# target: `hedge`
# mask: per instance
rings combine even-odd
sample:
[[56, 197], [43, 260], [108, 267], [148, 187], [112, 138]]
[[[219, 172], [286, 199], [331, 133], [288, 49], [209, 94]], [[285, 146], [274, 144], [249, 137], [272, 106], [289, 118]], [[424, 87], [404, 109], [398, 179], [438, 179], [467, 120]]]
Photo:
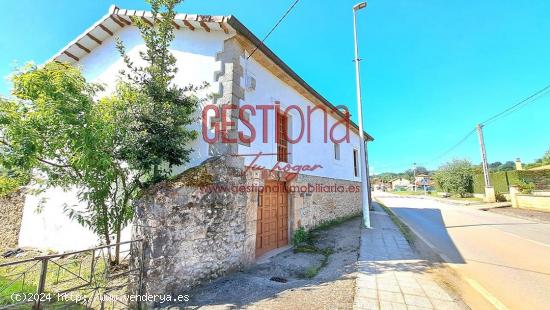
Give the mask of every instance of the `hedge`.
[[[490, 173], [490, 177], [491, 183], [497, 193], [505, 193], [509, 192], [509, 185], [508, 181], [507, 172], [497, 172], [493, 173]], [[483, 174], [476, 174], [473, 179], [473, 187], [474, 193], [483, 194], [485, 193], [484, 188], [485, 187]]]
[[473, 176], [473, 192], [477, 194], [483, 194], [485, 193], [484, 188], [484, 178], [483, 174], [477, 174]]
[[491, 184], [494, 188], [496, 193], [508, 193], [509, 191], [509, 184], [508, 179], [507, 172], [496, 172], [498, 173], [494, 173], [490, 174]]
[[[550, 190], [550, 170], [513, 170], [515, 171], [498, 172], [490, 174], [491, 183], [497, 193], [509, 193], [509, 186], [514, 185], [518, 185], [524, 183], [533, 183], [535, 186], [535, 190]], [[484, 194], [484, 179], [483, 174], [478, 174], [473, 176], [473, 192], [479, 194]]]
[[533, 183], [535, 186], [535, 190], [550, 190], [550, 169], [545, 170], [528, 170], [510, 171], [514, 173], [517, 173], [517, 177], [509, 175], [510, 184], [515, 185], [522, 181], [526, 183]]

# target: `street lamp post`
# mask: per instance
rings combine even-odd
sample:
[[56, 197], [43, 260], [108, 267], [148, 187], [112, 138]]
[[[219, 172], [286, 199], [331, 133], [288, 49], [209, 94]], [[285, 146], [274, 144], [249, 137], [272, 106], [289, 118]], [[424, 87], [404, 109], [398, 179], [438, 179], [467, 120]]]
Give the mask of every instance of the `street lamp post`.
[[416, 184], [416, 171], [417, 167], [416, 163], [413, 163], [413, 188], [415, 193], [417, 191]]
[[357, 11], [358, 11], [368, 6], [366, 2], [361, 2], [353, 7], [354, 31], [355, 54], [356, 84], [358, 117], [358, 121], [360, 140], [360, 158], [361, 162], [360, 166], [361, 172], [361, 195], [363, 215], [363, 222], [365, 227], [369, 228], [371, 227], [369, 210], [370, 204], [370, 191], [368, 169], [368, 162], [366, 150], [366, 145], [363, 128], [362, 107], [361, 93], [360, 70], [360, 62], [358, 46], [357, 23]]

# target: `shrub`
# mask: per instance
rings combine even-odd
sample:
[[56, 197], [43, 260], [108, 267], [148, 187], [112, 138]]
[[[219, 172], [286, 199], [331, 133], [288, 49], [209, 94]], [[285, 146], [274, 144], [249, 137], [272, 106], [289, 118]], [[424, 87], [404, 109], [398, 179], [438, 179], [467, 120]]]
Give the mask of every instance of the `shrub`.
[[439, 187], [445, 192], [456, 194], [462, 197], [468, 193], [473, 193], [473, 168], [470, 162], [466, 160], [454, 160], [454, 161], [447, 163], [440, 167], [438, 171], [434, 174], [434, 178]]
[[304, 243], [309, 243], [312, 241], [312, 237], [311, 233], [304, 228], [300, 227], [295, 231], [293, 236], [292, 238], [292, 242], [294, 246], [297, 246]]
[[496, 201], [499, 202], [506, 202], [507, 200], [503, 193], [497, 192], [496, 195]]
[[521, 193], [526, 194], [531, 194], [535, 188], [535, 186], [533, 183], [529, 183], [522, 181], [520, 183], [516, 184], [516, 185]]
[[[544, 170], [524, 170], [516, 171], [518, 178], [520, 182], [531, 183], [534, 185], [534, 189], [539, 190], [546, 190], [550, 189], [550, 169]], [[515, 183], [511, 182], [512, 186]]]

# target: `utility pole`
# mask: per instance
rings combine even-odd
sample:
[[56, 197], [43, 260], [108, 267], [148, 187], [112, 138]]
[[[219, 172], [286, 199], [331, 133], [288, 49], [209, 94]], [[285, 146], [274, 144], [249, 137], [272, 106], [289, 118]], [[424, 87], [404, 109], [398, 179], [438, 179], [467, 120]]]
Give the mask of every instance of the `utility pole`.
[[366, 2], [362, 2], [353, 6], [354, 37], [355, 51], [356, 86], [357, 98], [358, 118], [358, 122], [360, 141], [360, 156], [361, 164], [359, 165], [361, 170], [361, 196], [363, 215], [363, 222], [365, 227], [369, 228], [371, 227], [370, 218], [370, 191], [368, 169], [368, 164], [366, 150], [366, 145], [363, 128], [362, 106], [361, 93], [360, 70], [360, 64], [358, 44], [357, 25], [357, 11], [363, 9], [368, 6]]
[[485, 146], [483, 132], [483, 125], [479, 124], [478, 123], [477, 128], [482, 160], [482, 165], [484, 177], [485, 189], [485, 200], [489, 202], [496, 202], [496, 195], [493, 187], [491, 186], [490, 177], [488, 166]]

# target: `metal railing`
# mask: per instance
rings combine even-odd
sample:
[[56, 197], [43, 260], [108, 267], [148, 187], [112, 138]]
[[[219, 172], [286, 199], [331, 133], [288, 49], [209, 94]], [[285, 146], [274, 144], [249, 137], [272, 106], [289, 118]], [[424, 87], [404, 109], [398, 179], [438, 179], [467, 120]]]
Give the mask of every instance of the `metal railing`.
[[[130, 293], [141, 295], [143, 286], [143, 240], [134, 240], [66, 253], [53, 255], [39, 256], [28, 259], [10, 261], [0, 264], [0, 309], [47, 309], [51, 308], [60, 309], [124, 309], [141, 307], [139, 299], [132, 305], [128, 297]], [[119, 264], [111, 264], [116, 247], [120, 248]]]

